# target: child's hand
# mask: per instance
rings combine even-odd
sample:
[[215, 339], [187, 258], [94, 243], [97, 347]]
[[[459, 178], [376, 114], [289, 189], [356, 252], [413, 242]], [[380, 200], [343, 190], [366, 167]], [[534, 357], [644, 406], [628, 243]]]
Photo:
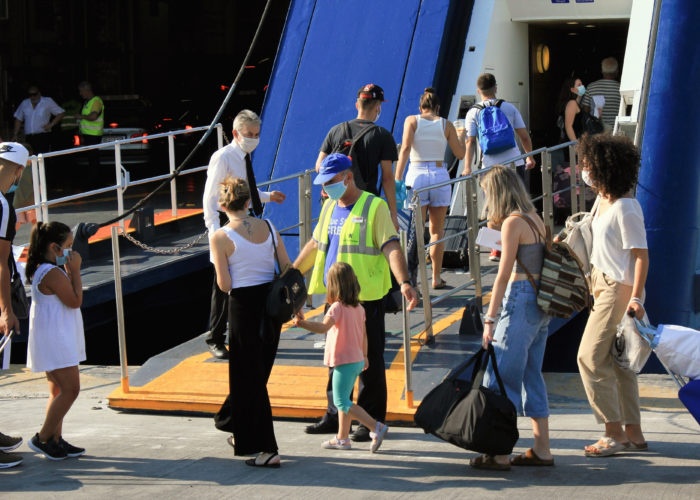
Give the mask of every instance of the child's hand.
[[74, 273], [79, 274], [80, 269], [82, 261], [81, 255], [77, 252], [73, 251], [67, 259], [65, 266], [64, 266], [68, 274], [72, 276]]
[[364, 371], [368, 369], [369, 367], [369, 361], [367, 356], [365, 356], [364, 359], [364, 366], [362, 371]]

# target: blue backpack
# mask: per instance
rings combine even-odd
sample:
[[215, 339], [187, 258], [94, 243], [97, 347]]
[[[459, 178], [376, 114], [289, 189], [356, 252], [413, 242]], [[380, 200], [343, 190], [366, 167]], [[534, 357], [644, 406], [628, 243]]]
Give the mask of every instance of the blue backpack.
[[487, 101], [482, 104], [477, 104], [473, 106], [479, 110], [477, 116], [478, 136], [482, 154], [495, 154], [516, 147], [513, 127], [504, 113], [499, 109], [504, 100], [500, 99], [493, 103]]

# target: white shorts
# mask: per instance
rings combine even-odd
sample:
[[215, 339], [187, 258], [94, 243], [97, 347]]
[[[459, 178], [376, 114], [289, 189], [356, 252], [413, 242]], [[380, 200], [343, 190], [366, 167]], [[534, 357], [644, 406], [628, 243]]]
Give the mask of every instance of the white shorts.
[[[449, 175], [445, 166], [436, 166], [436, 162], [411, 163], [406, 178], [406, 186], [411, 188], [407, 194], [407, 202], [411, 200], [413, 195], [413, 190], [419, 189], [425, 187], [449, 180]], [[420, 202], [420, 206], [428, 206], [441, 207], [450, 205], [452, 190], [450, 185], [448, 185], [426, 191], [419, 194]]]

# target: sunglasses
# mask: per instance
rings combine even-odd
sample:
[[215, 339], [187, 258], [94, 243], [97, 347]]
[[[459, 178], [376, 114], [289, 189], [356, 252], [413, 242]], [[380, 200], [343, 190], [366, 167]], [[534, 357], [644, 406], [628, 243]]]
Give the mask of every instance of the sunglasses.
[[31, 97], [37, 96], [40, 94], [37, 92], [31, 92], [27, 94]]

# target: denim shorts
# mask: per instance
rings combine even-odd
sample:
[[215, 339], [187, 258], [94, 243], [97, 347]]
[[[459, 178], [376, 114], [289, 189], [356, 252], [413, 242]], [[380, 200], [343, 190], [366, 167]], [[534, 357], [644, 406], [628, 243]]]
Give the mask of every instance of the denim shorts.
[[[537, 305], [536, 294], [530, 282], [526, 280], [510, 282], [505, 293], [503, 307], [500, 318], [496, 326], [493, 345], [499, 373], [505, 387], [508, 398], [513, 402], [519, 415], [535, 418], [549, 417], [547, 391], [542, 372], [542, 365], [548, 334], [548, 326], [550, 319]], [[498, 390], [498, 384], [490, 364], [483, 384], [493, 390]]]
[[[423, 162], [419, 163], [414, 163], [409, 166], [409, 172], [406, 177], [406, 185], [412, 188], [407, 194], [407, 201], [411, 200], [413, 195], [411, 191], [449, 180], [449, 174], [445, 166], [436, 166], [434, 162]], [[452, 192], [451, 187], [448, 185], [426, 191], [419, 194], [420, 202], [421, 206], [446, 207], [450, 205]]]

